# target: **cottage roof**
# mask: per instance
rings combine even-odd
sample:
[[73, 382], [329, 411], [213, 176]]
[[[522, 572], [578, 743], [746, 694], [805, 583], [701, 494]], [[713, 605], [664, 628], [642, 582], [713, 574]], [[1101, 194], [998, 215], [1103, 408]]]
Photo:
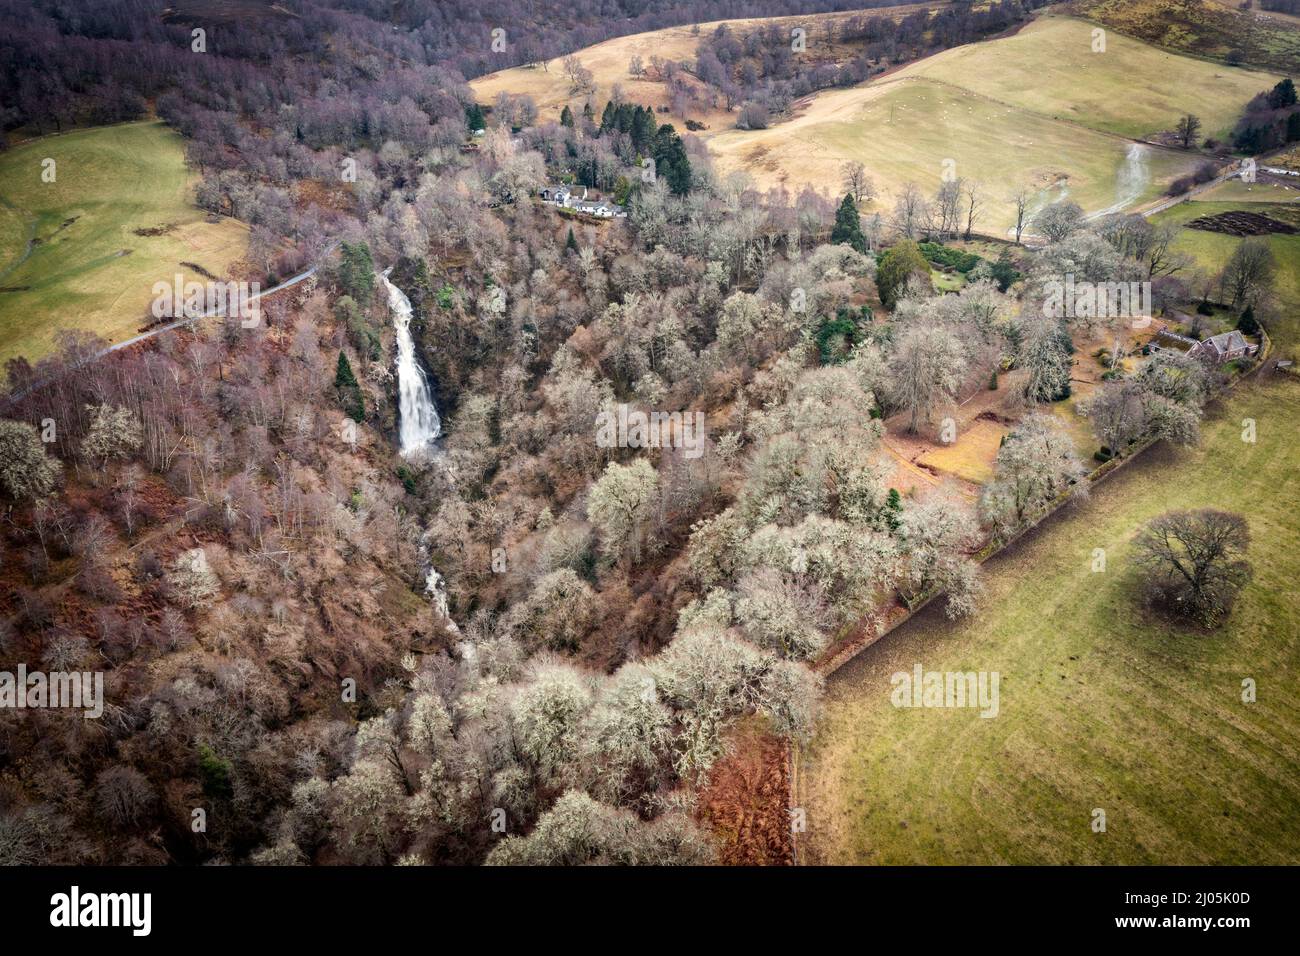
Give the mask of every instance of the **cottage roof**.
[[1230, 331], [1212, 336], [1206, 341], [1214, 347], [1220, 353], [1246, 348], [1248, 344], [1240, 331], [1235, 329]]

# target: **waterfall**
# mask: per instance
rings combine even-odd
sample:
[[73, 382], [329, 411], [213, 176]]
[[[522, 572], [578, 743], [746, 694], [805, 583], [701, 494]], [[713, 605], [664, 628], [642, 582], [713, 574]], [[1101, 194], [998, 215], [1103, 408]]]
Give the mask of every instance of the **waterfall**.
[[1140, 143], [1133, 143], [1128, 149], [1125, 162], [1121, 169], [1117, 179], [1117, 204], [1124, 206], [1130, 205], [1139, 199], [1149, 180], [1149, 174], [1146, 161], [1146, 147]]
[[1150, 174], [1147, 162], [1147, 149], [1142, 143], [1133, 143], [1128, 146], [1124, 163], [1119, 167], [1116, 177], [1116, 200], [1113, 204], [1086, 217], [1091, 220], [1120, 212], [1136, 203], [1140, 199], [1150, 180]]
[[[389, 306], [393, 313], [397, 344], [397, 368], [399, 399], [399, 451], [405, 457], [422, 457], [428, 453], [441, 433], [441, 425], [427, 376], [416, 358], [414, 341], [410, 331], [410, 322], [413, 310], [408, 297], [388, 279], [389, 270], [385, 270], [379, 277], [387, 290]], [[427, 540], [422, 540], [419, 547], [421, 563], [426, 567], [425, 593], [451, 633], [459, 637], [459, 629], [449, 615], [448, 599], [445, 580], [429, 561], [429, 548]]]
[[434, 606], [443, 617], [449, 617], [448, 608], [448, 598], [445, 581], [440, 573], [431, 566], [426, 576], [426, 593], [430, 598]]
[[441, 432], [441, 425], [426, 374], [416, 358], [414, 342], [410, 330], [412, 307], [407, 296], [389, 281], [387, 269], [380, 277], [387, 290], [389, 307], [393, 310], [397, 344], [397, 368], [399, 399], [399, 439], [400, 453], [407, 457], [420, 455], [429, 451]]
[[425, 594], [434, 609], [442, 620], [443, 625], [449, 633], [458, 638], [462, 635], [456, 623], [449, 613], [449, 600], [445, 578], [428, 562], [428, 549], [423, 542], [420, 548], [422, 562], [428, 567], [425, 582]]

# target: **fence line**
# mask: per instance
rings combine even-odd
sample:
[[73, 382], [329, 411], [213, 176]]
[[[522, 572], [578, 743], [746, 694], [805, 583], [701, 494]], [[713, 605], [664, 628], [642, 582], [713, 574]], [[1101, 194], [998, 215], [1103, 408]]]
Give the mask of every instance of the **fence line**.
[[[920, 603], [910, 608], [898, 619], [876, 635], [850, 643], [813, 667], [823, 679], [830, 677], [867, 649], [897, 630], [946, 592], [936, 591], [926, 595]], [[995, 546], [991, 542], [973, 556], [977, 563], [982, 564], [1022, 539], [1067, 504], [1077, 500], [1073, 494], [1063, 494], [1053, 501], [1048, 510], [1031, 524], [1021, 529], [1005, 541]], [[1145, 441], [1127, 456], [1108, 459], [1085, 477], [1091, 487], [1096, 486], [1138, 458], [1163, 439], [1153, 438]], [[1212, 400], [1217, 400], [1227, 396], [1243, 382], [1254, 378], [1264, 366], [1272, 351], [1272, 339], [1261, 329], [1262, 344], [1256, 360], [1251, 368], [1227, 384]], [[792, 819], [798, 795], [798, 769], [800, 762], [800, 747], [792, 741], [787, 748], [789, 791], [786, 799], [788, 819]], [[799, 865], [798, 832], [791, 830], [791, 865]]]

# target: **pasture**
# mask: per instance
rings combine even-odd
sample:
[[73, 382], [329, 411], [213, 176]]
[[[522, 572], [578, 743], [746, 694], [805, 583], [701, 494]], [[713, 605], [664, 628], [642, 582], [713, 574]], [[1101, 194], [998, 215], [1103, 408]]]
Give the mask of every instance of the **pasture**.
[[[611, 39], [576, 52], [577, 59], [592, 72], [597, 92], [590, 97], [599, 110], [610, 97], [614, 84], [620, 84], [627, 101], [656, 108], [669, 105], [665, 85], [653, 77], [631, 78], [628, 68], [632, 57], [639, 54], [648, 69], [652, 55], [666, 60], [693, 62], [700, 39], [724, 23], [739, 33], [770, 23], [806, 28], [810, 45], [826, 58], [835, 59], [833, 48], [824, 54], [817, 46], [828, 23], [857, 15], [857, 11], [770, 18], [731, 19], [668, 28]], [[490, 106], [500, 92], [532, 95], [543, 120], [557, 121], [564, 105], [569, 105], [578, 113], [589, 96], [572, 92], [559, 58], [543, 65], [516, 67], [474, 79], [470, 84], [478, 102]], [[918, 10], [945, 6], [942, 0], [905, 4], [872, 10], [871, 15], [900, 18]], [[690, 117], [720, 128], [734, 124], [734, 115], [721, 110], [693, 112]], [[679, 128], [686, 117], [672, 117]]]
[[[1300, 717], [1291, 692], [1300, 676], [1300, 527], [1295, 514], [1294, 448], [1300, 437], [1300, 385], [1288, 379], [1246, 388], [1219, 407], [1195, 450], [1157, 447], [1099, 487], [1088, 504], [1061, 512], [1014, 548], [985, 564], [987, 593], [975, 621], [953, 625], [933, 606], [862, 654], [828, 681], [827, 708], [817, 737], [802, 757], [795, 805], [806, 809], [808, 831], [801, 840], [801, 860], [818, 863], [1020, 863], [1087, 864], [1300, 863]], [[1249, 516], [1255, 574], [1226, 627], [1201, 634], [1140, 612], [1130, 560], [1132, 536], [1145, 522], [1171, 508], [1223, 507]], [[1000, 672], [999, 714], [986, 720], [974, 710], [894, 708], [890, 677], [919, 663], [927, 670]], [[1258, 443], [1242, 442], [1242, 419], [1258, 421]], [[1257, 681], [1258, 701], [1242, 702], [1243, 679]], [[1106, 832], [1092, 831], [1093, 810], [1106, 811]], [[1105, 550], [1105, 571], [1093, 572], [1097, 547]]]
[[833, 192], [841, 189], [841, 165], [849, 159], [864, 162], [881, 196], [867, 210], [888, 211], [906, 183], [916, 183], [927, 195], [937, 189], [946, 172], [983, 183], [986, 207], [979, 229], [1002, 234], [1015, 223], [1009, 196], [1020, 187], [1035, 190], [1034, 207], [1068, 197], [1091, 212], [1134, 205], [1158, 196], [1163, 183], [1195, 167], [1193, 158], [1171, 150], [1145, 146], [1135, 176], [1130, 164], [1130, 143], [1122, 138], [1028, 112], [943, 83], [903, 76], [862, 87], [822, 93], [796, 118], [763, 131], [727, 130], [708, 137], [709, 147], [723, 170], [744, 169], [762, 186], [809, 184]]
[[1293, 184], [1286, 182], [1280, 178], [1264, 177], [1254, 183], [1246, 183], [1237, 178], [1231, 179], [1197, 196], [1197, 202], [1254, 203], [1293, 203], [1300, 202], [1300, 178]]
[[[211, 224], [193, 202], [193, 175], [185, 166], [182, 138], [157, 121], [82, 130], [29, 142], [0, 155], [0, 362], [19, 355], [35, 361], [52, 350], [58, 331], [69, 328], [90, 329], [112, 342], [127, 338], [145, 323], [155, 281], [170, 281], [178, 271], [189, 281], [203, 277], [181, 263], [190, 262], [221, 278], [247, 249], [247, 228], [230, 218]], [[54, 182], [42, 180], [45, 159], [54, 160]]]
[[[1266, 238], [1278, 266], [1276, 288], [1281, 305], [1278, 317], [1269, 330], [1281, 352], [1300, 346], [1300, 235], [1271, 234]], [[1191, 256], [1197, 268], [1212, 276], [1218, 274], [1242, 239], [1208, 231], [1184, 228], [1179, 231], [1173, 248]], [[1268, 213], [1268, 206], [1254, 203], [1190, 201], [1171, 208], [1153, 217], [1153, 222], [1182, 225], [1194, 219], [1240, 209]], [[1291, 221], [1285, 207], [1276, 214], [1285, 221]]]
[[961, 87], [1001, 102], [1056, 119], [1131, 138], [1143, 138], [1172, 129], [1180, 116], [1194, 112], [1203, 122], [1202, 136], [1226, 137], [1250, 98], [1277, 83], [1281, 76], [1236, 68], [1176, 54], [1112, 31], [1105, 34], [1103, 50], [1094, 51], [1093, 24], [1071, 18], [1045, 15], [1010, 37], [950, 49], [905, 68], [899, 75], [923, 77]]

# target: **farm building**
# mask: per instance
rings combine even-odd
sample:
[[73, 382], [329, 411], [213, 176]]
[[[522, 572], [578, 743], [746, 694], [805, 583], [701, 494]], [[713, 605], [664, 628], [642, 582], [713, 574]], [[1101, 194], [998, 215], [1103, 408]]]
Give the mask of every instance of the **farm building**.
[[[561, 206], [567, 206], [573, 195], [571, 188], [566, 185], [543, 186], [538, 193], [539, 197], [546, 202]], [[582, 198], [585, 199], [586, 193], [586, 188], [582, 187]]]
[[625, 218], [627, 214], [625, 208], [615, 203], [604, 200], [588, 199], [588, 191], [586, 187], [576, 187], [581, 190], [580, 196], [568, 185], [555, 185], [542, 187], [537, 194], [543, 201], [560, 207], [602, 219]]
[[1213, 364], [1219, 364], [1236, 359], [1255, 355], [1259, 346], [1248, 342], [1239, 330], [1232, 330], [1208, 338], [1189, 349], [1187, 354], [1195, 356]]

